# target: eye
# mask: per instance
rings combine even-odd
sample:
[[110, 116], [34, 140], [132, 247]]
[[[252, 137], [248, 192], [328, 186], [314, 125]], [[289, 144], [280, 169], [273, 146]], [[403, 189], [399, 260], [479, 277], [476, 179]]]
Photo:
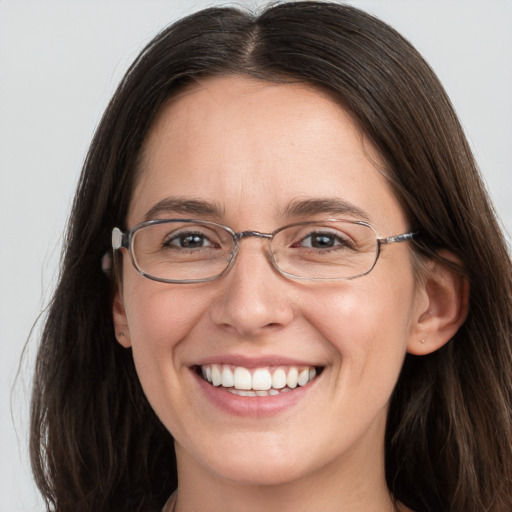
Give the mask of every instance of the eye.
[[340, 232], [316, 231], [308, 234], [299, 240], [296, 244], [292, 244], [296, 247], [304, 247], [321, 250], [326, 250], [336, 248], [355, 248], [354, 244], [346, 234]]
[[182, 232], [178, 233], [173, 233], [168, 239], [164, 240], [162, 246], [167, 247], [189, 249], [195, 249], [209, 247], [218, 247], [218, 244], [213, 243], [205, 234], [198, 232]]

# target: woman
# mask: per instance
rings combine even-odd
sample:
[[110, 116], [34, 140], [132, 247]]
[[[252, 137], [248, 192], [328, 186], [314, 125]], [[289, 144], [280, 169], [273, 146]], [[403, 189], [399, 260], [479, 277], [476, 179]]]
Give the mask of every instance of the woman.
[[50, 508], [57, 510], [225, 510], [504, 511], [512, 508], [511, 325], [512, 276], [509, 256], [464, 135], [441, 85], [417, 52], [389, 26], [354, 8], [327, 3], [305, 2], [274, 6], [256, 16], [233, 9], [209, 9], [182, 20], [159, 34], [133, 63], [108, 108], [91, 145], [73, 207], [60, 281], [47, 319], [38, 360], [32, 410], [32, 451], [36, 480]]

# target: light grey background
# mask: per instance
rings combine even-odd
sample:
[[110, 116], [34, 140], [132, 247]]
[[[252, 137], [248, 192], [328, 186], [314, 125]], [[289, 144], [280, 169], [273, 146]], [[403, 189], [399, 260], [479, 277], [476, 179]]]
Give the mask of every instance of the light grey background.
[[[31, 363], [37, 343], [37, 326], [28, 345], [25, 361], [14, 386], [22, 350], [33, 323], [48, 300], [55, 281], [60, 251], [60, 243], [75, 185], [88, 144], [102, 112], [120, 77], [140, 49], [161, 28], [176, 18], [215, 2], [203, 0], [132, 1], [128, 0], [80, 1], [0, 0], [0, 437], [0, 512], [23, 512], [43, 509], [32, 484], [27, 455], [27, 417], [31, 380]], [[512, 158], [512, 0], [356, 0], [349, 2], [368, 10], [393, 25], [416, 45], [438, 73], [455, 105], [507, 231], [512, 233], [512, 179], [510, 173]], [[247, 6], [262, 5], [262, 0], [237, 2]]]

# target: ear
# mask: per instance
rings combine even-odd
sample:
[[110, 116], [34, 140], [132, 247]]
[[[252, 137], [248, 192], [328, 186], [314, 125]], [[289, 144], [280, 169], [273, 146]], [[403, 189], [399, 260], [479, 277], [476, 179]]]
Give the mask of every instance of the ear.
[[128, 349], [131, 345], [130, 335], [126, 313], [122, 296], [122, 291], [120, 291], [118, 286], [118, 290], [115, 293], [113, 300], [113, 319], [117, 341], [124, 347]]
[[[424, 273], [423, 280], [418, 293], [422, 295], [424, 300], [417, 301], [420, 305], [407, 347], [409, 353], [416, 355], [424, 355], [434, 352], [446, 344], [455, 334], [465, 320], [468, 312], [469, 300], [469, 284], [468, 279], [455, 269], [440, 261], [430, 261]], [[461, 262], [451, 253], [447, 251], [442, 251], [438, 254], [444, 259], [454, 263], [461, 268]]]

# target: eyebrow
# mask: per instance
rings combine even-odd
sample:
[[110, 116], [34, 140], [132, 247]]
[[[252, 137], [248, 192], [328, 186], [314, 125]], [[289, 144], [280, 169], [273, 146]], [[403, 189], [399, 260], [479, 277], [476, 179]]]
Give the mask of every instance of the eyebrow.
[[302, 200], [294, 200], [288, 205], [285, 211], [285, 216], [290, 217], [312, 216], [320, 214], [333, 215], [349, 215], [360, 220], [369, 221], [370, 217], [365, 211], [354, 205], [338, 198], [313, 198]]
[[[370, 220], [369, 216], [365, 211], [354, 205], [338, 198], [309, 198], [311, 199], [298, 200], [298, 199], [291, 201], [284, 211], [284, 218], [304, 217], [322, 214], [329, 215], [349, 215], [358, 219], [368, 221]], [[161, 215], [177, 214], [178, 213], [212, 217], [219, 219], [223, 217], [224, 209], [218, 204], [207, 201], [189, 198], [169, 197], [160, 201], [150, 208], [145, 215], [144, 221], [152, 220]]]
[[224, 210], [217, 204], [206, 201], [187, 198], [173, 197], [169, 197], [160, 201], [148, 210], [145, 216], [145, 221], [152, 220], [156, 217], [163, 214], [181, 213], [220, 218]]

